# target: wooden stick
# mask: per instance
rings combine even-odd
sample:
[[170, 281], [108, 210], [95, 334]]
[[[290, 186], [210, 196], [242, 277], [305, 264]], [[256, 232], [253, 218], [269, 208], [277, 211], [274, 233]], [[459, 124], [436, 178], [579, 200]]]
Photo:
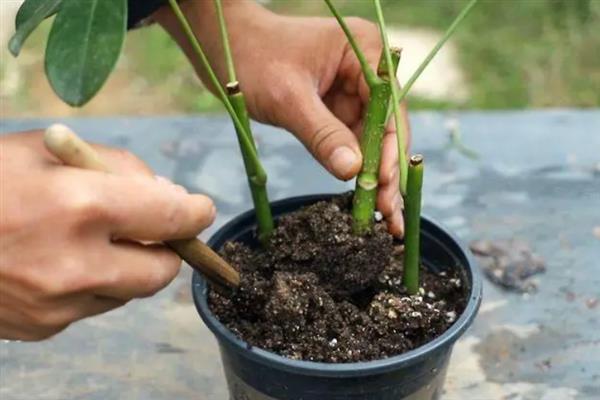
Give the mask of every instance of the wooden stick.
[[[232, 288], [238, 288], [240, 281], [239, 273], [209, 247], [196, 238], [170, 241], [165, 243], [193, 268], [202, 274], [214, 284]], [[45, 131], [44, 141], [46, 148], [66, 165], [86, 169], [114, 173], [110, 166], [104, 163], [94, 148], [75, 134], [70, 128], [60, 124], [54, 124]]]

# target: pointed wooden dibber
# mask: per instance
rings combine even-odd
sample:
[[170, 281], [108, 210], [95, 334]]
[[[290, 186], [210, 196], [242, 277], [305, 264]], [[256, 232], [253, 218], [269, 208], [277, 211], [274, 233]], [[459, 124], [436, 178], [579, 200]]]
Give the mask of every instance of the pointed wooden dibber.
[[[78, 136], [67, 126], [60, 124], [54, 124], [47, 129], [44, 136], [44, 143], [49, 152], [58, 158], [66, 165], [80, 168], [113, 173], [117, 173], [109, 165], [105, 164], [93, 147]], [[240, 282], [239, 273], [209, 247], [196, 238], [170, 241], [165, 243], [193, 268], [206, 277], [212, 283], [222, 287], [237, 288]]]

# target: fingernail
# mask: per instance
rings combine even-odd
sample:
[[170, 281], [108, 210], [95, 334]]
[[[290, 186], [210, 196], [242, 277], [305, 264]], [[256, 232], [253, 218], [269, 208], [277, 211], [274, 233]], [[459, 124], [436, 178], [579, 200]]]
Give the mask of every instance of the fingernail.
[[350, 177], [353, 172], [354, 172], [356, 163], [358, 158], [354, 151], [347, 147], [343, 146], [336, 149], [331, 155], [329, 159], [331, 169], [338, 175], [343, 178]]

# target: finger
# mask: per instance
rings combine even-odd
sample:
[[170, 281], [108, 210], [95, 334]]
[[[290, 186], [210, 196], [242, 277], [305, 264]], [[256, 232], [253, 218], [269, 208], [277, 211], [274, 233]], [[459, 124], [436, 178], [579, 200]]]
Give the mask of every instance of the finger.
[[[379, 180], [380, 184], [387, 185], [393, 183], [393, 176], [398, 172], [398, 155], [397, 138], [394, 131], [387, 131], [382, 142], [382, 156], [380, 166], [380, 171]], [[395, 183], [398, 185], [399, 183], [396, 179]]]
[[0, 315], [0, 337], [7, 339], [14, 339], [30, 341], [46, 339], [63, 330], [76, 321], [91, 316], [103, 313], [125, 304], [122, 300], [107, 298], [102, 298], [87, 294], [83, 295], [79, 294], [48, 300], [34, 307], [30, 306], [26, 309], [3, 309]]
[[97, 295], [126, 301], [135, 298], [150, 297], [165, 287], [174, 279], [178, 272], [181, 264], [181, 259], [172, 251], [161, 245], [145, 245], [129, 242], [117, 242], [109, 244], [110, 249], [99, 249], [98, 251], [109, 252], [109, 256], [103, 255], [110, 260], [110, 265], [106, 265], [105, 269], [99, 273], [98, 279], [93, 285], [93, 292]]
[[57, 331], [62, 330], [72, 323], [82, 319], [110, 311], [125, 304], [124, 300], [95, 295], [87, 293], [80, 293], [72, 295], [64, 296], [47, 301], [39, 308], [32, 312], [37, 315], [37, 325], [48, 330], [53, 330]]
[[[388, 231], [394, 236], [400, 238], [404, 238], [404, 220], [402, 212], [398, 211], [393, 213], [391, 217], [387, 219], [388, 225]], [[400, 211], [400, 209], [402, 208], [398, 207]]]
[[340, 91], [332, 92], [328, 93], [323, 99], [324, 102], [334, 115], [336, 117], [345, 125], [351, 129], [362, 117], [362, 103], [358, 96], [352, 96]]
[[90, 202], [97, 203], [90, 206], [92, 217], [106, 224], [113, 237], [140, 240], [160, 241], [187, 238], [196, 236], [213, 222], [216, 214], [216, 209], [211, 199], [203, 195], [196, 194], [190, 195], [176, 186], [156, 179], [143, 176], [122, 176], [105, 174], [89, 171], [84, 171], [89, 174], [84, 183], [89, 186], [87, 190], [93, 198]]
[[152, 171], [145, 162], [140, 159], [127, 150], [105, 146], [100, 144], [92, 144], [92, 146], [99, 154], [104, 163], [110, 166], [111, 170], [116, 173], [126, 175], [139, 174], [149, 176], [154, 176]]
[[60, 330], [36, 327], [24, 324], [26, 322], [16, 322], [12, 319], [6, 319], [2, 316], [0, 316], [0, 338], [6, 340], [33, 341], [38, 341], [46, 339], [60, 332]]
[[382, 213], [388, 224], [388, 229], [394, 236], [401, 237], [403, 236], [404, 229], [403, 216], [403, 199], [399, 191], [399, 174], [397, 169], [389, 184], [385, 185], [381, 185], [378, 193], [377, 204], [378, 210]]
[[392, 176], [390, 184], [382, 184], [379, 186], [377, 202], [377, 209], [382, 213], [384, 217], [388, 218], [394, 213], [394, 208], [401, 200], [397, 197], [401, 197], [400, 192], [398, 188], [399, 176], [398, 172]]
[[396, 237], [403, 237], [404, 233], [403, 204], [403, 199], [399, 194], [391, 196], [392, 198], [383, 199], [387, 195], [380, 192], [378, 196], [378, 203], [382, 203], [382, 207], [387, 213], [382, 212], [387, 223], [389, 232]]
[[143, 161], [127, 150], [105, 146], [100, 144], [92, 144], [92, 146], [100, 154], [100, 158], [108, 165], [110, 165], [112, 170], [117, 174], [130, 175], [142, 175], [156, 178], [159, 182], [173, 186], [177, 190], [183, 193], [188, 193], [186, 188], [173, 182], [166, 177], [155, 175], [148, 165]]
[[354, 134], [337, 118], [331, 113], [316, 93], [297, 93], [297, 102], [296, 106], [297, 112], [284, 113], [280, 119], [280, 125], [294, 133], [297, 137], [320, 163], [337, 178], [346, 180], [352, 178], [359, 172], [362, 160], [359, 144]]

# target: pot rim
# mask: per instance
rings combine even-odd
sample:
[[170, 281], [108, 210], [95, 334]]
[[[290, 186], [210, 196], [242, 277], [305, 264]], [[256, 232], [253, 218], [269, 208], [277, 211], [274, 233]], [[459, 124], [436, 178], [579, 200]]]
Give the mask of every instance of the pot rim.
[[[461, 242], [441, 224], [426, 216], [421, 216], [425, 223], [436, 230], [435, 236], [444, 235], [460, 250], [467, 261], [465, 272], [471, 276], [471, 288], [468, 301], [463, 312], [450, 328], [441, 335], [422, 346], [401, 354], [383, 359], [362, 362], [344, 363], [329, 363], [289, 359], [283, 356], [250, 345], [239, 338], [219, 321], [211, 311], [208, 305], [208, 287], [205, 281], [199, 273], [194, 272], [192, 282], [192, 292], [195, 306], [203, 321], [216, 337], [220, 345], [224, 345], [237, 352], [257, 362], [291, 372], [300, 374], [325, 377], [354, 377], [384, 373], [393, 369], [399, 364], [407, 366], [417, 363], [428, 357], [430, 353], [440, 350], [453, 343], [463, 334], [473, 321], [479, 308], [482, 297], [482, 276], [472, 255]], [[307, 204], [330, 197], [337, 194], [317, 194], [291, 197], [271, 202], [273, 208], [281, 207], [289, 203], [296, 203], [304, 200]], [[254, 210], [249, 210], [242, 213], [225, 224], [210, 237], [209, 246], [217, 234], [254, 217]]]

